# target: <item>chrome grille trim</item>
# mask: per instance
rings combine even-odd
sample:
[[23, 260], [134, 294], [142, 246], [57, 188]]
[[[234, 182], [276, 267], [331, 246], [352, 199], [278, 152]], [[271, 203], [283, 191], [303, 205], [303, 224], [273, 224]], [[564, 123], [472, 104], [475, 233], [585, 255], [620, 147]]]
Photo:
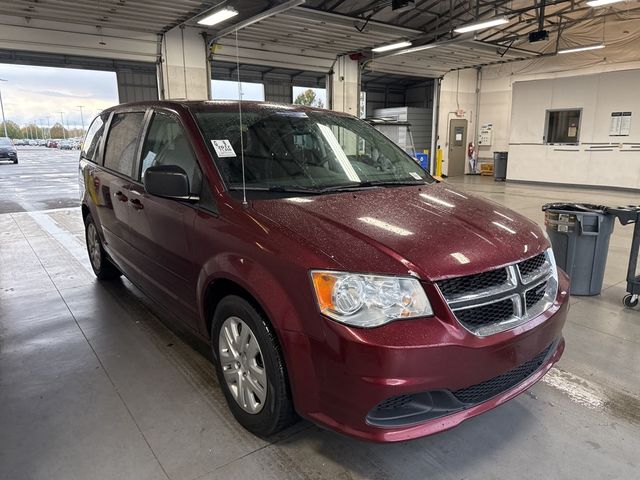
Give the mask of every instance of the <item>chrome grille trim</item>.
[[[459, 323], [470, 332], [478, 336], [487, 336], [511, 329], [523, 324], [536, 317], [552, 306], [557, 293], [558, 281], [553, 252], [549, 249], [543, 253], [504, 268], [507, 273], [507, 280], [504, 284], [491, 287], [481, 291], [449, 297], [443, 294], [449, 306]], [[511, 299], [513, 303], [513, 314], [508, 318], [496, 321], [488, 318], [485, 325], [479, 326], [473, 326], [465, 323], [464, 318], [456, 313], [505, 301], [507, 299]], [[539, 296], [541, 292], [535, 291], [544, 284], [544, 293], [539, 300], [527, 307], [527, 294]], [[539, 267], [523, 276], [519, 267], [525, 263], [528, 271], [531, 264], [542, 263]], [[544, 261], [537, 257], [544, 257]]]

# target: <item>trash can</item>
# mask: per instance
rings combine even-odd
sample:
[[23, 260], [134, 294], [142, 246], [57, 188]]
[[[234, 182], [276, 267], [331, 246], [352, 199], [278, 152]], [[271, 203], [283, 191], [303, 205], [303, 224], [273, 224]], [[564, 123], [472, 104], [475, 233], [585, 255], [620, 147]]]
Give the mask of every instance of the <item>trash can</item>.
[[494, 165], [493, 169], [494, 173], [494, 181], [505, 181], [506, 179], [507, 168], [508, 152], [493, 152], [493, 161]]
[[571, 294], [578, 295], [597, 295], [601, 293], [610, 237], [614, 226], [615, 216], [607, 214], [605, 206], [582, 203], [551, 203], [543, 206], [546, 230], [551, 240], [553, 252], [558, 266], [568, 273], [571, 278]]

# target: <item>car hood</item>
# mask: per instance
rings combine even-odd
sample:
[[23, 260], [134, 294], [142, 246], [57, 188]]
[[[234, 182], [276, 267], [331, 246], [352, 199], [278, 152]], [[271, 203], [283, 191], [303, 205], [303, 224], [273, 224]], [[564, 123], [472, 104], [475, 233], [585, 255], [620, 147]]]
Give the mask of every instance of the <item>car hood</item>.
[[313, 268], [337, 268], [354, 271], [400, 274], [414, 273], [430, 281], [476, 273], [508, 264], [533, 256], [548, 247], [548, 243], [538, 225], [524, 217], [489, 200], [460, 191], [444, 183], [416, 187], [384, 188], [336, 194], [256, 201], [252, 203], [254, 209], [263, 216], [285, 228], [300, 241], [325, 254], [328, 259], [328, 265], [309, 266]]

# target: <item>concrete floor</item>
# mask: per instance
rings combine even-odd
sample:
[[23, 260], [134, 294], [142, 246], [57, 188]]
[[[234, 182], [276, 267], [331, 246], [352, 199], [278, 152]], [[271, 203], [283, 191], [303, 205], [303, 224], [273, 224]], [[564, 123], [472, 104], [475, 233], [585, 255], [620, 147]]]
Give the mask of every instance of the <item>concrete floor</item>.
[[[626, 311], [621, 305], [631, 228], [615, 227], [602, 296], [574, 299], [565, 333], [568, 348], [556, 369], [524, 395], [449, 432], [403, 444], [379, 445], [356, 442], [302, 421], [270, 442], [260, 440], [240, 428], [228, 411], [203, 345], [196, 343], [126, 280], [105, 284], [96, 282], [86, 257], [75, 176], [77, 153], [22, 148], [19, 166], [0, 164], [0, 479], [82, 479], [356, 479], [440, 479], [637, 478], [640, 474], [640, 311]], [[557, 200], [580, 200], [608, 204], [637, 203], [637, 195], [607, 191], [544, 187], [492, 182], [490, 178], [470, 177], [449, 180], [466, 190], [486, 196], [541, 222], [540, 204]]]

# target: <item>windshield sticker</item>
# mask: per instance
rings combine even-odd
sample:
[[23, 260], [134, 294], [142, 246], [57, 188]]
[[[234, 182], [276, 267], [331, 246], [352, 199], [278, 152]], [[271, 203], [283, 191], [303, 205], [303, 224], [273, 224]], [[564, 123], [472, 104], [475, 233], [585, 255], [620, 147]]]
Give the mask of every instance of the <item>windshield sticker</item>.
[[223, 139], [225, 140], [210, 140], [215, 150], [217, 156], [221, 158], [226, 157], [235, 157], [237, 156], [229, 140]]
[[418, 173], [414, 172], [409, 172], [409, 173], [414, 179], [418, 180], [422, 180], [422, 178]]

